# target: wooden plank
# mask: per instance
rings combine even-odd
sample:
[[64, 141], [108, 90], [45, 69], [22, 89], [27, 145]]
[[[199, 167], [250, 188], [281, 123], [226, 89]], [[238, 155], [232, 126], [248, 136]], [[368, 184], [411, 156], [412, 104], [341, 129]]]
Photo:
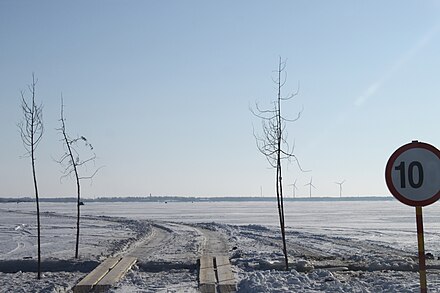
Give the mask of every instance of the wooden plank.
[[214, 268], [214, 264], [213, 259], [215, 259], [211, 256], [206, 255], [202, 255], [200, 259], [200, 268]]
[[215, 284], [211, 284], [203, 283], [205, 284], [200, 284], [199, 287], [199, 291], [202, 293], [216, 293], [216, 291]]
[[236, 287], [236, 282], [235, 278], [228, 256], [216, 256], [216, 265], [218, 281], [218, 288], [220, 292], [221, 293], [225, 293], [234, 292], [237, 290]]
[[136, 263], [137, 259], [134, 257], [124, 257], [96, 284], [94, 288], [94, 292], [101, 292], [105, 291], [121, 279], [132, 266]]
[[99, 265], [91, 272], [85, 277], [73, 288], [73, 292], [76, 293], [82, 293], [89, 292], [111, 269], [119, 262], [120, 258], [109, 258]]
[[213, 258], [214, 257], [210, 256], [203, 255], [200, 259], [199, 282], [199, 290], [203, 293], [215, 293], [216, 291], [215, 285], [216, 281], [214, 269], [214, 265]]

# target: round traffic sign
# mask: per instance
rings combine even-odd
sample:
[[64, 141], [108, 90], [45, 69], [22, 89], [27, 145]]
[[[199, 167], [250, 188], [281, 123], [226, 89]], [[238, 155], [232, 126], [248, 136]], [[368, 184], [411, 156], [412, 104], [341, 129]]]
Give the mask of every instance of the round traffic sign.
[[440, 198], [440, 151], [432, 145], [416, 141], [414, 141], [399, 148], [392, 154], [387, 163], [385, 171], [386, 184], [394, 197], [405, 204], [412, 206], [425, 206], [433, 203]]

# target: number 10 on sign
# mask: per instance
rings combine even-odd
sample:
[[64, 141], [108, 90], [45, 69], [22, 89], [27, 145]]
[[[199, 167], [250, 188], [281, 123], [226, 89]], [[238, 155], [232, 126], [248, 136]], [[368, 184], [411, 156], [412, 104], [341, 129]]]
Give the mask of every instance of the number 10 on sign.
[[[407, 172], [405, 169], [405, 162], [402, 161], [399, 165], [394, 168], [395, 170], [400, 171], [400, 176], [401, 188], [406, 188], [406, 177], [408, 177], [408, 179], [409, 183], [412, 188], [420, 188], [423, 184], [423, 180], [424, 176], [422, 164], [418, 161], [414, 161], [410, 163]], [[417, 182], [414, 179], [414, 168], [416, 168], [418, 177]]]

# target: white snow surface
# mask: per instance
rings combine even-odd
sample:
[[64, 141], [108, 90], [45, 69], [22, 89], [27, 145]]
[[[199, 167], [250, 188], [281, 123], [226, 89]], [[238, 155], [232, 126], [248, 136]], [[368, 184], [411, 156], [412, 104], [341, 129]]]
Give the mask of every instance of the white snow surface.
[[[305, 202], [287, 202], [285, 210], [287, 229], [286, 233], [290, 267], [288, 271], [283, 271], [283, 258], [276, 206], [276, 202], [225, 202], [87, 203], [82, 209], [80, 248], [80, 259], [74, 259], [76, 222], [75, 215], [75, 203], [41, 203], [43, 279], [36, 280], [36, 226], [35, 205], [31, 203], [0, 203], [0, 292], [71, 292], [73, 286], [105, 258], [116, 255], [130, 255], [138, 257], [138, 262], [110, 292], [198, 292], [197, 271], [197, 258], [202, 254], [208, 237], [217, 237], [226, 244], [237, 280], [238, 292], [419, 292], [419, 279], [417, 259], [417, 239], [414, 208], [403, 205], [395, 201], [309, 201]], [[425, 248], [433, 257], [427, 260], [429, 292], [440, 292], [440, 207], [434, 205], [424, 208]]]

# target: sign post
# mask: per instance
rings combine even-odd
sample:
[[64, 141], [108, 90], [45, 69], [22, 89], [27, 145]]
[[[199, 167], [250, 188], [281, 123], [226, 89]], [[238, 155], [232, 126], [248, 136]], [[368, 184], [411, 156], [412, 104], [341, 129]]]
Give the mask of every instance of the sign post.
[[416, 221], [417, 229], [418, 247], [419, 265], [420, 285], [420, 289], [421, 293], [423, 293], [427, 292], [426, 265], [424, 243], [424, 235], [423, 224], [422, 211], [422, 207], [418, 206], [416, 206]]
[[412, 206], [416, 207], [416, 222], [418, 242], [419, 267], [420, 283], [420, 293], [427, 293], [426, 268], [422, 211], [422, 207], [436, 202], [440, 197], [440, 151], [432, 145], [416, 141], [414, 141], [399, 148], [392, 154], [387, 163], [385, 171], [385, 177], [387, 186], [394, 197], [403, 203]]

